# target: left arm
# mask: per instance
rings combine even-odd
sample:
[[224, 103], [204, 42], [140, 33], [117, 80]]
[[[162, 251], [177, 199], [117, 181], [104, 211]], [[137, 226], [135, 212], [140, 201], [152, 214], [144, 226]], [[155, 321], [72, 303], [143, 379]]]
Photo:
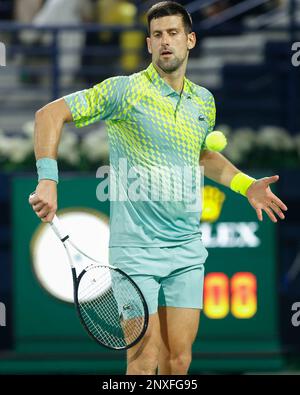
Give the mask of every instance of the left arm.
[[[245, 192], [245, 194], [251, 206], [255, 209], [257, 216], [260, 221], [263, 219], [262, 212], [263, 209], [273, 222], [278, 222], [275, 215], [276, 213], [279, 218], [284, 219], [285, 217], [282, 211], [286, 211], [287, 209], [286, 205], [271, 191], [269, 184], [279, 181], [279, 175], [269, 177], [265, 177], [254, 181]], [[230, 188], [232, 186], [231, 182], [236, 175], [241, 172], [227, 159], [221, 154], [217, 152], [207, 151], [205, 150], [201, 152], [200, 165], [204, 167], [204, 175], [216, 182]]]
[[204, 172], [205, 176], [220, 184], [225, 185], [223, 186], [229, 187], [232, 179], [236, 174], [240, 172], [235, 166], [220, 153], [206, 150], [201, 152], [200, 165], [204, 167]]

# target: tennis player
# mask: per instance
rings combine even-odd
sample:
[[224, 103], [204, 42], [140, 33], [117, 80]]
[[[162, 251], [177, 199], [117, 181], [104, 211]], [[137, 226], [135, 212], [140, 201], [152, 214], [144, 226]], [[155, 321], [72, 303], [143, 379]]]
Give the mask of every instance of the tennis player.
[[[35, 138], [35, 150], [39, 183], [32, 203], [33, 209], [44, 222], [51, 221], [57, 209], [57, 189], [58, 175], [56, 158], [60, 136], [64, 123], [74, 121], [77, 128], [102, 120], [106, 122], [110, 146], [110, 164], [117, 176], [120, 159], [126, 160], [129, 168], [140, 166], [149, 170], [158, 169], [166, 173], [166, 169], [185, 167], [196, 170], [201, 164], [207, 177], [245, 196], [256, 212], [258, 219], [263, 221], [263, 210], [273, 222], [277, 222], [277, 217], [284, 219], [285, 204], [270, 190], [270, 185], [280, 178], [276, 175], [256, 180], [240, 171], [221, 154], [203, 149], [206, 135], [213, 130], [215, 122], [215, 107], [213, 95], [206, 89], [193, 83], [185, 77], [189, 53], [195, 46], [196, 39], [190, 15], [181, 5], [171, 1], [156, 3], [148, 12], [149, 36], [147, 40], [148, 50], [152, 57], [152, 61], [148, 68], [133, 75], [110, 78], [91, 88], [71, 94], [48, 104], [36, 113]], [[129, 274], [140, 286], [148, 304], [150, 315], [149, 327], [146, 334], [139, 344], [127, 351], [127, 374], [187, 374], [192, 358], [192, 346], [197, 334], [203, 293], [204, 265], [208, 254], [201, 240], [200, 225], [201, 206], [191, 207], [190, 200], [170, 199], [117, 199], [111, 200], [110, 233], [110, 264], [118, 266]], [[170, 196], [180, 196], [176, 181], [174, 187], [162, 185], [173, 190]], [[152, 182], [156, 188], [161, 184], [157, 178], [158, 171]], [[126, 177], [121, 177], [122, 188], [127, 187]], [[193, 183], [184, 186], [185, 190], [192, 191]]]

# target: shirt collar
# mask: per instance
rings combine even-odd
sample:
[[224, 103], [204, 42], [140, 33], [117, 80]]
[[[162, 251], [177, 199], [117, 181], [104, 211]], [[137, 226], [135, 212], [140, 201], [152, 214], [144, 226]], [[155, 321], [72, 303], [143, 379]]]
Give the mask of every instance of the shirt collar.
[[[168, 96], [172, 94], [175, 94], [179, 96], [179, 95], [171, 86], [167, 84], [159, 74], [155, 68], [152, 63], [151, 63], [146, 70], [147, 75], [148, 77], [151, 81], [154, 86], [161, 92], [162, 96]], [[192, 88], [191, 83], [185, 76], [184, 78], [184, 83], [183, 96], [186, 97], [191, 97], [191, 96], [193, 92]]]

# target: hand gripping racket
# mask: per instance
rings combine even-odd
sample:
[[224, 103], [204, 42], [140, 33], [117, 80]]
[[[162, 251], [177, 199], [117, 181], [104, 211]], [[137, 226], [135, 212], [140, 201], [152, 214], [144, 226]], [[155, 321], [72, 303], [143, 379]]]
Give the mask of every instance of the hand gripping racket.
[[[92, 338], [102, 345], [110, 349], [121, 350], [127, 349], [139, 342], [145, 333], [148, 325], [149, 316], [147, 304], [141, 291], [132, 279], [125, 273], [121, 270], [115, 267], [101, 263], [87, 255], [82, 251], [73, 243], [68, 234], [63, 228], [56, 215], [50, 225], [57, 236], [62, 242], [68, 257], [73, 277], [74, 301], [81, 323]], [[79, 265], [79, 261], [81, 267], [86, 267], [77, 274], [76, 269]]]

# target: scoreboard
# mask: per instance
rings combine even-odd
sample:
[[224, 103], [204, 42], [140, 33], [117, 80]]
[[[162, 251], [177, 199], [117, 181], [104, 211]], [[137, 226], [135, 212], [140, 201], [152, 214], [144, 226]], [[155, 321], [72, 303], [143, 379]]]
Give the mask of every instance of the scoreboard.
[[204, 308], [204, 313], [208, 318], [215, 319], [224, 319], [230, 312], [233, 317], [240, 319], [250, 319], [257, 313], [257, 285], [256, 276], [250, 272], [237, 272], [230, 280], [225, 273], [210, 273], [205, 277], [204, 296], [205, 301]]
[[[193, 349], [193, 360], [190, 373], [281, 369], [283, 362], [279, 339], [277, 287], [277, 244], [274, 224], [267, 218], [259, 222], [254, 211], [245, 198], [206, 179], [203, 197], [204, 203], [201, 225], [203, 241], [209, 253], [205, 266], [204, 307], [201, 313], [199, 330]], [[4, 360], [0, 364], [0, 372], [18, 372], [41, 373], [45, 372], [60, 373], [124, 373], [125, 355], [99, 347], [88, 337], [80, 325], [68, 295], [63, 295], [71, 274], [66, 272], [66, 280], [60, 290], [60, 282], [50, 273], [48, 263], [46, 273], [36, 260], [41, 243], [48, 243], [47, 229], [32, 212], [27, 202], [28, 195], [35, 189], [36, 177], [20, 177], [13, 178], [12, 187], [14, 272], [13, 281], [14, 308], [13, 319], [15, 364], [11, 359], [6, 365]], [[97, 201], [96, 194], [98, 180], [92, 175], [62, 175], [58, 186], [60, 215], [66, 215], [66, 220], [80, 211], [93, 218], [97, 217], [101, 223], [102, 238], [107, 242], [106, 223], [109, 217], [109, 203]], [[54, 245], [49, 256], [56, 257]], [[47, 256], [41, 260], [47, 262]]]

